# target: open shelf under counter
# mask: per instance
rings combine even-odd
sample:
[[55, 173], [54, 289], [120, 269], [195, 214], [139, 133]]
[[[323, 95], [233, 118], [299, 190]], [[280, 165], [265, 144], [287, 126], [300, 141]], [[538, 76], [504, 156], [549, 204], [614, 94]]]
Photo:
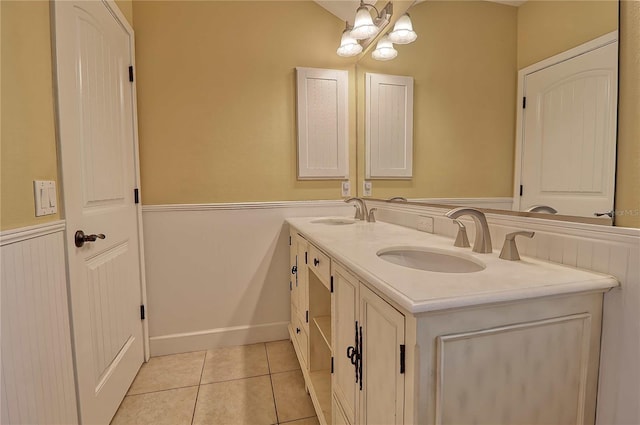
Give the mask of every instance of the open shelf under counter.
[[331, 316], [319, 316], [314, 318], [313, 317], [313, 322], [317, 327], [325, 343], [331, 352]]
[[[320, 424], [332, 425], [331, 398], [332, 395], [331, 390], [331, 374], [330, 370], [319, 370], [317, 371], [312, 371], [309, 373], [313, 388], [311, 396], [314, 404], [318, 403], [322, 414], [318, 412], [318, 417]], [[316, 405], [316, 412], [318, 409]]]

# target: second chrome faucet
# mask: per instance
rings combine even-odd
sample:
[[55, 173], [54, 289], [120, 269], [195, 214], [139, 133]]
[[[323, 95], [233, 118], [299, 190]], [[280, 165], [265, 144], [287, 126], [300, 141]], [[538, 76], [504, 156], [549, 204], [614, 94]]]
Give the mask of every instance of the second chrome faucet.
[[[475, 226], [475, 235], [474, 244], [472, 250], [473, 252], [482, 253], [492, 253], [492, 247], [491, 238], [487, 221], [484, 213], [477, 209], [465, 207], [461, 207], [449, 211], [444, 215], [455, 220], [462, 216], [468, 215], [473, 219]], [[460, 226], [459, 231], [463, 231], [464, 227]]]

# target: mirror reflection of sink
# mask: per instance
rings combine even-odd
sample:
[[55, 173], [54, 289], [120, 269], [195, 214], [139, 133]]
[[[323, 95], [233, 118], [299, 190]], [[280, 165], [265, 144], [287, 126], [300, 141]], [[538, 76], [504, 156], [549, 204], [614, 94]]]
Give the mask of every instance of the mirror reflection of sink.
[[388, 262], [405, 267], [427, 271], [446, 273], [471, 273], [480, 271], [485, 269], [485, 265], [481, 262], [470, 256], [464, 254], [434, 249], [418, 247], [392, 247], [381, 250], [377, 254], [380, 258]]
[[319, 224], [334, 225], [344, 225], [353, 224], [357, 221], [355, 218], [337, 217], [326, 217], [317, 219], [311, 221], [311, 223]]

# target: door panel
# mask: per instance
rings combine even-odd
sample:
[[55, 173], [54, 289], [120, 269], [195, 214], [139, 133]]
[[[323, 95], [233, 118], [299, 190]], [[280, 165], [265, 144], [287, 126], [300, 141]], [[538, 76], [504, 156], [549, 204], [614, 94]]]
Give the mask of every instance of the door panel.
[[364, 378], [360, 392], [359, 423], [368, 424], [382, 424], [387, 425], [403, 423], [404, 395], [404, 374], [400, 374], [400, 346], [404, 344], [404, 316], [367, 288], [360, 285], [360, 315], [362, 326], [361, 332], [362, 338], [362, 374]]
[[524, 117], [522, 176], [523, 194], [521, 200], [521, 209], [527, 209], [536, 205], [547, 205], [553, 207], [561, 214], [588, 216], [613, 209], [615, 163], [617, 88], [617, 43], [613, 43], [528, 75], [525, 79], [525, 94], [527, 101]]
[[[110, 9], [110, 2], [56, 1], [54, 5], [55, 49], [64, 210], [67, 227], [67, 250], [76, 365], [81, 421], [90, 424], [109, 423], [133, 380], [144, 358], [142, 327], [140, 316], [142, 286], [138, 220], [138, 212], [132, 194], [137, 183], [133, 86], [128, 77], [128, 68], [132, 61], [132, 29], [117, 18], [118, 14]], [[76, 247], [74, 235], [78, 229], [88, 234], [104, 234], [107, 238]]]
[[332, 385], [333, 391], [343, 408], [346, 417], [350, 423], [355, 424], [355, 414], [357, 410], [357, 396], [358, 388], [355, 381], [355, 367], [347, 356], [347, 350], [349, 346], [356, 347], [356, 334], [355, 328], [358, 318], [357, 314], [359, 281], [349, 274], [337, 265], [333, 269], [334, 287], [332, 313], [332, 333], [334, 352], [334, 371]]

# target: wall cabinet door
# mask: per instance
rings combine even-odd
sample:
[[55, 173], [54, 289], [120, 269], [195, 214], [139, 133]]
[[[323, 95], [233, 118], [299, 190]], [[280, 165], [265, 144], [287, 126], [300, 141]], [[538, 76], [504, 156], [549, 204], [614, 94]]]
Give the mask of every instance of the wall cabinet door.
[[359, 424], [401, 424], [405, 421], [403, 416], [404, 398], [404, 386], [403, 355], [405, 331], [404, 316], [362, 284], [360, 286], [360, 295], [359, 312], [361, 322], [360, 335], [361, 341], [360, 346], [362, 367], [361, 378], [361, 387], [359, 403]]
[[332, 328], [334, 355], [333, 393], [343, 409], [344, 415], [350, 424], [355, 424], [355, 418], [357, 405], [358, 389], [356, 382], [356, 368], [351, 359], [348, 355], [352, 355], [357, 345], [356, 336], [358, 297], [358, 280], [345, 271], [342, 267], [336, 266], [333, 270], [333, 276], [334, 288], [332, 304]]

